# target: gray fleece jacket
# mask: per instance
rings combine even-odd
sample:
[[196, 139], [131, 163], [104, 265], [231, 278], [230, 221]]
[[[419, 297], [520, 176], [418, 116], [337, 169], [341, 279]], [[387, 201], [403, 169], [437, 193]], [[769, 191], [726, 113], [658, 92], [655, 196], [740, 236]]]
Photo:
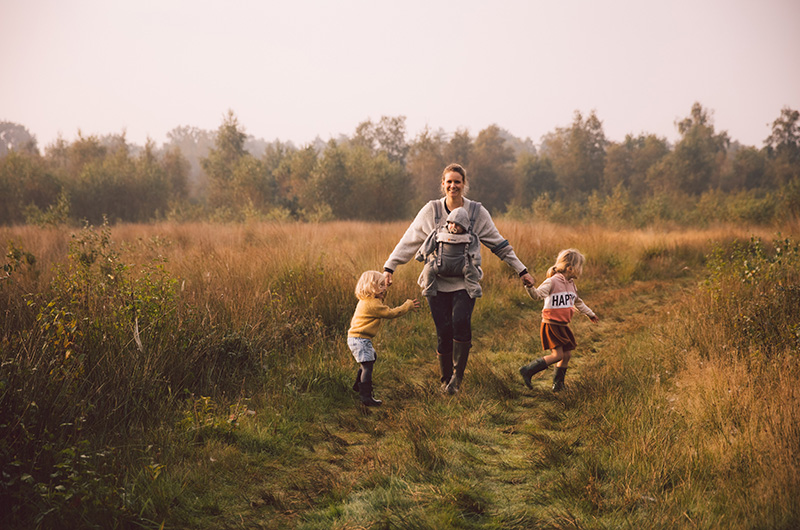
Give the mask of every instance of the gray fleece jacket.
[[[445, 207], [445, 197], [429, 202], [421, 209], [396, 246], [384, 265], [384, 269], [394, 272], [397, 267], [410, 261], [431, 232], [436, 229], [435, 222], [435, 202], [439, 202], [441, 206], [441, 211], [445, 213], [439, 221], [440, 225], [444, 224], [447, 214]], [[481, 205], [477, 214], [472, 230], [477, 236], [480, 242], [521, 275], [527, 268], [517, 257], [508, 241], [500, 234], [488, 211]], [[438, 291], [449, 292], [466, 289], [466, 285], [463, 277], [439, 277], [438, 282]], [[465, 198], [463, 206], [466, 211], [470, 210], [469, 206], [472, 201]]]

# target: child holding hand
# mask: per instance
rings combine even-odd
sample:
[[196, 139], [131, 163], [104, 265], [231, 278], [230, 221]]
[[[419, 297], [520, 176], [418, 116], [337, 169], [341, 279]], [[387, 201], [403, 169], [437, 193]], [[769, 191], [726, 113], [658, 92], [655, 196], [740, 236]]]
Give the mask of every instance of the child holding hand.
[[372, 374], [377, 355], [372, 343], [373, 339], [377, 333], [382, 319], [391, 319], [399, 317], [412, 310], [420, 307], [418, 300], [407, 299], [401, 306], [390, 308], [384, 302], [387, 289], [386, 281], [383, 273], [376, 271], [367, 271], [362, 274], [357, 283], [355, 291], [358, 302], [348, 332], [347, 343], [356, 361], [360, 364], [353, 389], [359, 393], [361, 401], [365, 406], [380, 406], [383, 402], [374, 398], [372, 394], [373, 387]]
[[567, 249], [560, 252], [554, 265], [548, 271], [546, 280], [538, 287], [526, 286], [526, 290], [531, 298], [544, 301], [540, 331], [543, 348], [552, 352], [519, 369], [526, 387], [532, 388], [531, 379], [535, 374], [546, 369], [550, 364], [557, 363], [552, 390], [556, 392], [564, 389], [564, 380], [571, 354], [577, 345], [569, 324], [575, 309], [588, 316], [592, 322], [598, 322], [598, 317], [578, 296], [574, 280], [580, 276], [586, 259], [577, 249]]

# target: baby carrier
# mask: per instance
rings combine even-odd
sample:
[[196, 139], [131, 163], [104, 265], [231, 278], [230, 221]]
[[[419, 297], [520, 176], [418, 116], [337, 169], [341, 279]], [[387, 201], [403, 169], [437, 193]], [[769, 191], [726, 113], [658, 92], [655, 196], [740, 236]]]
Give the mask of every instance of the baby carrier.
[[464, 268], [467, 264], [469, 259], [469, 247], [472, 240], [473, 234], [469, 232], [458, 234], [449, 233], [445, 227], [437, 231], [436, 238], [436, 250], [434, 251], [435, 269], [439, 275], [449, 277], [456, 277], [464, 275]]
[[416, 259], [425, 263], [418, 280], [423, 296], [435, 296], [438, 292], [438, 278], [453, 277], [463, 277], [466, 289], [471, 298], [481, 297], [482, 291], [480, 283], [482, 275], [480, 249], [480, 240], [473, 231], [473, 226], [480, 207], [479, 203], [471, 202], [468, 214], [466, 209], [461, 207], [453, 210], [445, 221], [454, 222], [467, 231], [461, 234], [451, 234], [442, 221], [444, 217], [442, 201], [432, 201], [435, 209], [434, 228], [416, 254]]
[[[416, 255], [416, 260], [431, 264], [440, 276], [463, 276], [465, 266], [469, 263], [471, 250], [473, 253], [472, 260], [480, 259], [479, 253], [475, 252], [479, 244], [477, 237], [472, 230], [481, 203], [473, 200], [469, 206], [469, 214], [462, 208], [454, 209], [446, 219], [444, 215], [444, 210], [441, 201], [433, 201], [435, 213], [434, 218], [434, 229], [420, 248]], [[446, 225], [450, 220], [463, 227], [466, 231], [460, 234], [453, 234], [448, 231]], [[479, 262], [473, 264], [479, 267]]]

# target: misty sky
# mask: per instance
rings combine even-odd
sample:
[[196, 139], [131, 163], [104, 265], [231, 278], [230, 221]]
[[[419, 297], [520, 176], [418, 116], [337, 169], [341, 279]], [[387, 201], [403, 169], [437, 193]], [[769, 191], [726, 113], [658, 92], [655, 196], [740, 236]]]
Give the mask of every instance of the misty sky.
[[744, 144], [760, 147], [784, 105], [800, 111], [800, 0], [673, 0], [654, 2], [635, 0], [407, 0], [400, 2], [373, 0], [194, 1], [171, 0], [0, 0], [0, 120], [23, 124], [45, 148], [60, 135], [65, 139], [125, 132], [130, 143], [143, 144], [149, 136], [158, 146], [167, 141], [167, 132], [182, 124], [215, 131], [230, 108], [248, 134], [267, 140], [293, 141], [296, 145], [352, 134], [360, 121], [405, 115], [409, 141], [427, 126], [450, 133], [465, 127], [473, 136], [492, 123], [538, 144], [542, 135], [572, 123], [574, 111], [597, 112], [609, 140], [620, 141], [628, 134], [651, 133], [676, 141], [675, 121], [687, 117], [695, 100], [713, 112], [714, 126]]

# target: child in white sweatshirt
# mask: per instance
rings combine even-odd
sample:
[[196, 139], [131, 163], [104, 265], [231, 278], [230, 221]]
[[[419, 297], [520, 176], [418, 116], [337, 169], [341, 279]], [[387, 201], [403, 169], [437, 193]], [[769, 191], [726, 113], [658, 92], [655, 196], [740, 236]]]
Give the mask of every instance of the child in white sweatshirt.
[[543, 349], [553, 352], [519, 369], [526, 387], [532, 388], [531, 379], [535, 374], [546, 369], [550, 364], [557, 363], [552, 388], [556, 393], [564, 388], [564, 380], [571, 354], [577, 345], [569, 324], [575, 309], [588, 316], [592, 322], [598, 322], [598, 317], [582, 300], [578, 295], [574, 280], [580, 276], [586, 258], [576, 249], [567, 249], [560, 252], [554, 265], [548, 271], [546, 280], [538, 287], [525, 287], [531, 298], [544, 301], [540, 331]]

